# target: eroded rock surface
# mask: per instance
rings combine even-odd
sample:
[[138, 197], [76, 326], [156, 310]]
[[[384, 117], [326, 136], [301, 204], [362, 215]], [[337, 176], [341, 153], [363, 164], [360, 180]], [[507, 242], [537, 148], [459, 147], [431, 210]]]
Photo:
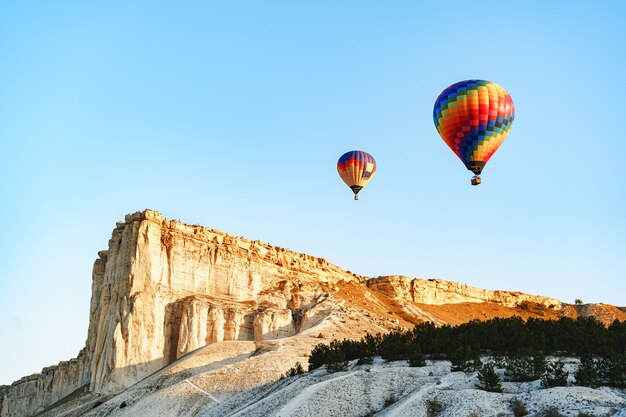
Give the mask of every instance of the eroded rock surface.
[[126, 216], [125, 221], [118, 223], [109, 242], [108, 250], [100, 252], [94, 264], [89, 330], [85, 349], [76, 359], [45, 369], [39, 374], [24, 378], [1, 390], [0, 416], [32, 415], [78, 389], [104, 394], [118, 392], [191, 351], [212, 342], [227, 340], [261, 340], [293, 335], [301, 324], [305, 310], [310, 309], [324, 292], [321, 285], [345, 281], [363, 281], [361, 277], [348, 273], [324, 260], [285, 249], [233, 236], [207, 228], [166, 220], [158, 213], [148, 210]]
[[463, 303], [467, 302], [476, 303], [493, 303], [508, 307], [515, 307], [524, 302], [531, 302], [553, 309], [562, 309], [562, 302], [558, 299], [540, 296], [531, 295], [519, 292], [485, 290], [455, 282], [438, 279], [427, 279], [411, 278], [404, 276], [385, 276], [367, 280], [367, 286], [376, 291], [382, 292], [393, 298], [408, 300], [418, 303], [436, 305]]
[[[83, 415], [87, 397], [95, 406], [180, 358], [205, 346], [239, 341], [247, 346], [244, 355], [260, 355], [272, 359], [258, 362], [256, 368], [228, 369], [233, 392], [271, 381], [293, 364], [283, 358], [304, 358], [314, 345], [332, 338], [358, 338], [366, 331], [383, 332], [424, 320], [431, 320], [437, 323], [456, 322], [517, 314], [536, 316], [567, 314], [573, 316], [601, 311], [606, 321], [612, 313], [625, 314], [619, 309], [589, 307], [565, 310], [560, 300], [514, 292], [484, 290], [449, 281], [414, 279], [398, 276], [367, 278], [350, 273], [322, 259], [202, 227], [164, 219], [159, 213], [148, 210], [130, 215], [116, 225], [106, 251], [101, 251], [93, 266], [89, 329], [85, 347], [76, 358], [42, 370], [40, 374], [25, 377], [9, 386], [0, 386], [0, 416], [29, 416], [45, 410], [50, 415], [81, 396], [83, 404], [62, 415]], [[218, 373], [210, 377], [218, 387], [226, 383]], [[238, 373], [246, 384], [233, 382], [232, 375]], [[299, 340], [277, 346], [272, 340]], [[180, 386], [197, 394], [198, 390], [187, 383]], [[541, 309], [527, 309], [530, 302]], [[241, 360], [224, 354], [234, 363]], [[298, 351], [286, 352], [286, 345]]]

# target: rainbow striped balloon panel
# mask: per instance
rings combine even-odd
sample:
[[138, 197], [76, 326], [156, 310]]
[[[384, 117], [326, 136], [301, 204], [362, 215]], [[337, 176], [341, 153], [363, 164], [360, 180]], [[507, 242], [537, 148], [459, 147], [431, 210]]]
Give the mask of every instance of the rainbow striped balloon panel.
[[479, 174], [485, 164], [506, 138], [513, 122], [515, 113], [512, 99], [508, 92], [496, 83], [482, 80], [467, 80], [453, 84], [442, 92], [435, 102], [433, 114], [435, 126], [445, 142], [469, 169]]

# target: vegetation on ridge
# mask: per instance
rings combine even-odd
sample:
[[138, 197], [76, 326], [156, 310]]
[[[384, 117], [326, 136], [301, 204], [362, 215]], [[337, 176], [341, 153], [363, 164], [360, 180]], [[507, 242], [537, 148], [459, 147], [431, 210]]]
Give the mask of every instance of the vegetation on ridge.
[[425, 358], [451, 360], [453, 371], [474, 372], [480, 369], [482, 388], [495, 391], [500, 387], [492, 374], [493, 366], [485, 367], [480, 358], [480, 354], [492, 356], [493, 365], [506, 369], [506, 375], [510, 381], [527, 381], [541, 379], [544, 387], [567, 385], [567, 375], [561, 362], [549, 363], [544, 355], [562, 355], [582, 356], [581, 364], [575, 375], [578, 384], [594, 387], [602, 384], [626, 388], [626, 322], [615, 321], [607, 328], [593, 318], [583, 317], [577, 319], [563, 318], [556, 320], [529, 319], [525, 321], [518, 317], [507, 318], [496, 318], [486, 321], [475, 320], [456, 326], [445, 325], [440, 328], [429, 322], [416, 325], [413, 330], [396, 331], [386, 334], [366, 335], [360, 340], [334, 340], [327, 344], [319, 344], [313, 350], [309, 358], [309, 371], [326, 365], [330, 372], [334, 372], [347, 369], [347, 362], [358, 358], [359, 364], [371, 363], [371, 358], [378, 356], [387, 361], [408, 360], [411, 366], [425, 366]]

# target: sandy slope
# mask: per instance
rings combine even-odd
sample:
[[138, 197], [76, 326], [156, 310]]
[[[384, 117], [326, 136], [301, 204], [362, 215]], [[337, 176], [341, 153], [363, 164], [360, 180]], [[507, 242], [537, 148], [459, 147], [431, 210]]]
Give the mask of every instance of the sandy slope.
[[390, 327], [396, 324], [367, 318], [349, 308], [344, 309], [341, 305], [322, 303], [315, 308], [325, 309], [326, 320], [291, 337], [260, 342], [246, 341], [224, 341], [210, 344], [183, 357], [113, 397], [101, 397], [91, 394], [85, 394], [46, 411], [40, 416], [139, 416], [143, 415], [180, 416], [195, 415], [220, 403], [241, 392], [273, 382], [298, 361], [306, 367], [309, 353], [314, 346], [320, 343], [328, 343], [331, 338], [358, 338], [367, 332], [388, 331], [389, 327], [382, 327], [385, 323]]
[[382, 416], [427, 416], [428, 401], [438, 401], [444, 406], [440, 416], [485, 416], [512, 415], [510, 404], [511, 399], [518, 399], [524, 403], [532, 416], [551, 406], [556, 406], [565, 415], [576, 416], [580, 410], [597, 415], [613, 415], [621, 409], [620, 413], [626, 413], [626, 392], [609, 388], [593, 389], [573, 386], [548, 389], [541, 389], [538, 382], [528, 383], [504, 383], [505, 392], [501, 394], [485, 392], [475, 388], [477, 381], [476, 373], [468, 375], [461, 372], [449, 373], [449, 361], [430, 362], [428, 366], [421, 368], [409, 368], [405, 362], [383, 363], [379, 360], [372, 365], [357, 366], [351, 363], [350, 371], [330, 374], [323, 370], [317, 370], [309, 374], [280, 381], [270, 385], [242, 393], [200, 414], [204, 417], [231, 416], [267, 416], [294, 417], [357, 416], [371, 415]]
[[[349, 371], [332, 374], [319, 370], [297, 377], [277, 381], [281, 374], [298, 361], [306, 366], [308, 353], [317, 344], [335, 337], [355, 338], [367, 331], [376, 331], [380, 321], [369, 321], [351, 309], [334, 306], [325, 320], [293, 337], [261, 342], [243, 341], [229, 341], [214, 343], [194, 351], [115, 396], [109, 398], [86, 394], [47, 411], [42, 416], [66, 417], [91, 416], [198, 416], [211, 417], [242, 416], [320, 417], [331, 416], [426, 416], [427, 402], [435, 400], [443, 405], [441, 416], [511, 416], [510, 399], [520, 399], [531, 413], [536, 415], [549, 406], [557, 406], [566, 416], [576, 416], [580, 410], [597, 416], [617, 414], [626, 417], [626, 392], [608, 388], [594, 389], [572, 386], [565, 388], [541, 389], [538, 381], [530, 383], [503, 383], [505, 392], [501, 394], [487, 393], [476, 388], [477, 374], [449, 373], [450, 365], [447, 361], [431, 362], [424, 368], [411, 368], [404, 362], [385, 363], [378, 358], [373, 365], [350, 365]], [[573, 371], [576, 360], [569, 360], [568, 370]]]
[[[48, 415], [129, 416], [156, 416], [251, 417], [274, 416], [278, 417], [385, 416], [426, 416], [429, 401], [438, 401], [443, 407], [441, 417], [496, 416], [513, 416], [510, 401], [517, 398], [526, 406], [531, 416], [538, 416], [550, 406], [556, 406], [564, 416], [576, 416], [582, 411], [598, 416], [611, 415], [626, 417], [626, 391], [608, 388], [593, 389], [574, 386], [542, 389], [538, 381], [527, 383], [503, 383], [504, 393], [489, 393], [476, 388], [477, 375], [449, 371], [451, 365], [446, 361], [428, 361], [427, 367], [411, 368], [403, 361], [387, 363], [376, 357], [374, 364], [357, 366], [353, 361], [346, 372], [328, 373], [323, 368], [304, 375], [281, 380], [236, 393], [242, 383], [252, 387], [258, 383], [261, 362], [282, 357], [280, 343], [259, 354], [254, 345], [233, 341], [218, 348], [224, 358], [196, 367], [209, 355], [214, 359], [220, 352], [204, 349], [157, 373], [87, 413], [93, 402], [77, 407], [67, 405], [62, 413]], [[568, 370], [573, 371], [576, 360], [569, 360]]]

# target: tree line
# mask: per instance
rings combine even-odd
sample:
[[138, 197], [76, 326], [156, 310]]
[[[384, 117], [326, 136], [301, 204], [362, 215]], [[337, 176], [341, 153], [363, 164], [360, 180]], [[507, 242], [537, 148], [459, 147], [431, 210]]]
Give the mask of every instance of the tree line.
[[[615, 321], [607, 327], [593, 318], [587, 317], [552, 320], [511, 318], [496, 318], [485, 321], [474, 320], [457, 326], [446, 325], [438, 327], [432, 322], [418, 324], [411, 330], [399, 330], [384, 334], [367, 334], [360, 340], [334, 340], [327, 344], [319, 344], [313, 349], [309, 358], [309, 371], [324, 366], [331, 372], [347, 369], [347, 361], [358, 360], [358, 364], [372, 363], [372, 357], [379, 356], [386, 361], [407, 360], [410, 366], [425, 366], [425, 359], [442, 359], [451, 360], [451, 371], [477, 372], [484, 389], [498, 391], [499, 378], [494, 369], [505, 369], [507, 378], [512, 381], [522, 381], [542, 379], [542, 385], [547, 386], [567, 385], [567, 374], [563, 369], [562, 361], [547, 361], [545, 356], [580, 356], [581, 360], [575, 378], [579, 385], [593, 386], [606, 385], [626, 387], [626, 322]], [[483, 363], [481, 356], [487, 355], [492, 358], [489, 362]]]

